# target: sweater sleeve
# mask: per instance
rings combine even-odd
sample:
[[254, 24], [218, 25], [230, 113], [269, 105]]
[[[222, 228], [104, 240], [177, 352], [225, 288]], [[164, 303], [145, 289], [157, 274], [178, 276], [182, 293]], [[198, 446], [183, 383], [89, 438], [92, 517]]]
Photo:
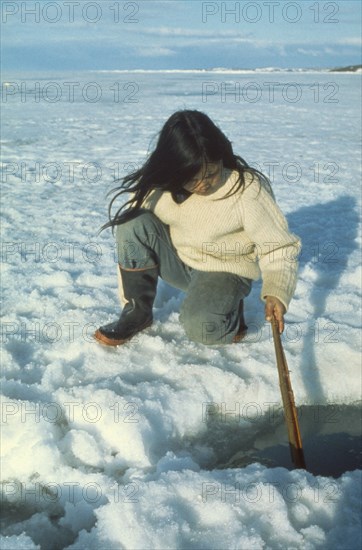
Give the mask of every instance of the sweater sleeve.
[[296, 287], [298, 266], [298, 258], [301, 248], [300, 239], [289, 231], [287, 221], [272, 196], [259, 181], [255, 176], [251, 183], [246, 182], [246, 186], [241, 195], [240, 205], [244, 229], [249, 241], [249, 246], [259, 263], [263, 281], [261, 295], [261, 299], [265, 300], [266, 296], [273, 296], [278, 298], [287, 309], [292, 298]]

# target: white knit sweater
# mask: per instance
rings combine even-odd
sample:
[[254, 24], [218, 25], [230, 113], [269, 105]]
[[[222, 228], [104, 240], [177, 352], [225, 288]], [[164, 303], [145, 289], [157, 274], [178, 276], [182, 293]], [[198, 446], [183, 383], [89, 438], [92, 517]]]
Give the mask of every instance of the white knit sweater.
[[193, 194], [179, 205], [173, 199], [171, 193], [156, 189], [146, 199], [143, 206], [153, 211], [160, 220], [169, 226], [171, 238], [180, 258], [186, 265], [201, 271], [215, 271], [232, 273], [255, 280], [259, 278], [261, 273], [263, 282], [261, 296], [263, 300], [267, 295], [279, 298], [287, 309], [295, 290], [298, 264], [297, 259], [300, 249], [300, 239], [289, 231], [286, 220], [270, 193], [259, 182], [257, 177], [252, 178], [250, 173], [245, 173], [245, 188], [223, 199], [233, 187], [238, 176], [237, 172], [224, 170], [223, 178], [212, 193], [205, 195]]

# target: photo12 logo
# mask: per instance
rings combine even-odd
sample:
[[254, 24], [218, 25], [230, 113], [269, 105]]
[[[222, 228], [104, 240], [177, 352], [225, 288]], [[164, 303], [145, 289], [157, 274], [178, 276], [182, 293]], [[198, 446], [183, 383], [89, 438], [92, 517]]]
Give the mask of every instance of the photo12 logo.
[[2, 83], [1, 95], [3, 103], [12, 102], [19, 102], [23, 103], [30, 102], [41, 103], [39, 102], [52, 103], [66, 102], [71, 104], [76, 103], [98, 103], [102, 100], [107, 101], [113, 101], [113, 103], [138, 103], [140, 88], [137, 82], [130, 81], [124, 82], [119, 81], [107, 86], [103, 83], [94, 81], [83, 83], [72, 81], [59, 82], [53, 81], [44, 82], [43, 81], [8, 81]]
[[315, 23], [319, 23], [334, 24], [339, 23], [338, 15], [339, 11], [339, 4], [336, 2], [309, 2], [305, 1], [301, 2], [260, 1], [240, 2], [202, 2], [202, 23], [208, 23], [217, 21], [223, 23], [250, 23], [267, 22], [271, 24], [283, 22], [294, 24], [302, 20]]
[[94, 24], [99, 23], [102, 19], [116, 23], [133, 24], [138, 23], [139, 5], [137, 2], [104, 1], [98, 2], [71, 1], [44, 2], [14, 1], [5, 1], [1, 3], [1, 19], [3, 24], [16, 21], [24, 24], [31, 23], [45, 23], [54, 24], [60, 22], [75, 23], [84, 22], [88, 24]]
[[321, 103], [332, 104], [339, 103], [338, 92], [339, 94], [339, 85], [335, 82], [322, 83], [316, 82], [307, 86], [304, 86], [296, 82], [265, 82], [261, 83], [256, 81], [232, 80], [224, 81], [220, 82], [209, 80], [202, 82], [201, 96], [203, 103], [219, 101], [222, 103], [255, 103], [262, 102], [272, 104], [279, 102], [294, 104], [303, 101], [311, 103]]

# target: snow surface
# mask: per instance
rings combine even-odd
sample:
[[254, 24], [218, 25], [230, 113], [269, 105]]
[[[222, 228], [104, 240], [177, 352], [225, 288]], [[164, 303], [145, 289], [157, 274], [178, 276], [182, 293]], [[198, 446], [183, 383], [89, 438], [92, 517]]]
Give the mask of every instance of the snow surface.
[[361, 400], [360, 347], [360, 125], [360, 76], [348, 74], [255, 74], [179, 73], [151, 74], [80, 73], [6, 74], [3, 107], [2, 259], [3, 315], [2, 342], [2, 471], [4, 502], [2, 549], [268, 549], [359, 548], [361, 544], [360, 504], [361, 490], [360, 471], [347, 472], [337, 479], [253, 462], [244, 468], [220, 469], [238, 449], [238, 442], [266, 441], [286, 428], [272, 426], [270, 411], [280, 410], [281, 402], [271, 335], [259, 297], [260, 283], [256, 284], [244, 307], [250, 334], [242, 344], [211, 348], [187, 341], [177, 316], [184, 294], [160, 282], [153, 326], [120, 349], [105, 349], [91, 339], [93, 330], [118, 316], [115, 247], [110, 231], [97, 234], [106, 217], [107, 197], [115, 175], [121, 176], [142, 162], [156, 134], [168, 116], [178, 108], [197, 108], [208, 113], [232, 140], [236, 152], [271, 176], [275, 193], [293, 231], [303, 239], [298, 286], [289, 310], [283, 339], [297, 406], [354, 405]]

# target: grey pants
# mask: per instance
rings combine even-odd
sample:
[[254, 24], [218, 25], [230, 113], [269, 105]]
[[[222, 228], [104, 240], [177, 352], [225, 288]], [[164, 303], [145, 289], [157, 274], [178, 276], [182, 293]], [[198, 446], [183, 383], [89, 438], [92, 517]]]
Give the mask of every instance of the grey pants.
[[231, 343], [239, 328], [239, 302], [250, 293], [252, 280], [229, 273], [200, 271], [191, 268], [183, 263], [172, 243], [168, 228], [152, 213], [146, 210], [141, 210], [135, 218], [118, 226], [116, 231], [118, 262], [123, 269], [142, 269], [159, 266], [159, 276], [170, 285], [185, 291], [186, 295], [181, 307], [180, 320], [189, 339], [206, 345], [225, 344]]

